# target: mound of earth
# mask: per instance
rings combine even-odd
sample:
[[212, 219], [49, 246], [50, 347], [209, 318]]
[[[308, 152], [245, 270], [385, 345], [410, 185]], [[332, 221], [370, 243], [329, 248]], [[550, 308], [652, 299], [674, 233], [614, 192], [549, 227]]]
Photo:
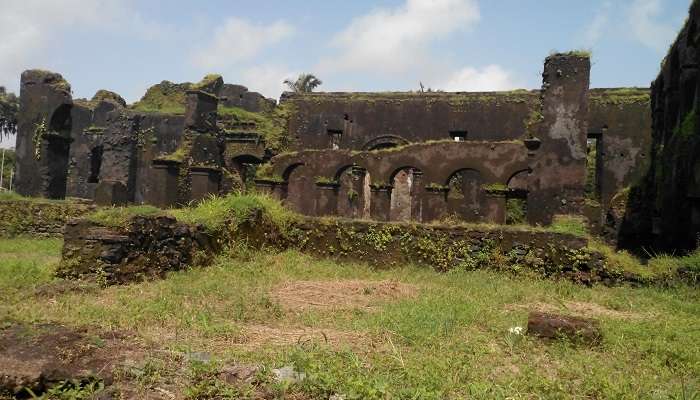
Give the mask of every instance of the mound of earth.
[[405, 297], [414, 297], [419, 289], [413, 285], [392, 281], [341, 280], [339, 281], [294, 281], [281, 284], [273, 289], [272, 296], [283, 308], [290, 310], [321, 309], [329, 309], [333, 310], [344, 309], [365, 308], [370, 310], [376, 307], [378, 303], [396, 300]]
[[85, 329], [77, 330], [62, 325], [46, 323], [30, 325], [20, 324], [7, 324], [4, 328], [0, 326], [0, 396], [5, 395], [24, 397], [31, 397], [29, 390], [36, 394], [42, 393], [53, 386], [65, 381], [78, 381], [99, 380], [107, 384], [111, 383], [114, 368], [127, 360], [138, 359], [142, 353], [131, 337], [125, 334], [112, 332], [108, 334], [92, 334]]

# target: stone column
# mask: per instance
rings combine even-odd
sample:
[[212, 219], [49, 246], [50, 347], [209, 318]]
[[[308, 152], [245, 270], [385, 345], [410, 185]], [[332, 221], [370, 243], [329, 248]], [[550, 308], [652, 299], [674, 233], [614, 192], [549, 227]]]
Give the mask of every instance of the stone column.
[[423, 217], [423, 204], [424, 190], [422, 182], [423, 172], [416, 170], [412, 172], [413, 176], [413, 180], [411, 190], [411, 221], [416, 221], [421, 222]]
[[445, 217], [447, 210], [447, 193], [449, 189], [446, 187], [426, 187], [423, 196], [423, 207], [422, 211], [423, 215], [423, 222], [429, 222], [439, 220]]
[[[531, 206], [529, 210], [531, 221], [546, 224], [550, 223], [554, 214], [579, 213], [585, 193], [586, 160], [588, 121], [588, 94], [590, 70], [590, 60], [587, 55], [574, 53], [555, 54], [546, 58], [544, 66], [540, 113], [535, 131], [541, 143], [532, 160], [533, 175], [531, 192], [528, 201]], [[501, 219], [495, 215], [491, 218]]]
[[191, 181], [190, 201], [196, 201], [205, 199], [211, 195], [215, 195], [219, 193], [220, 172], [218, 169], [207, 167], [193, 167], [190, 169]]
[[484, 222], [499, 224], [506, 224], [506, 191], [502, 190], [488, 190], [484, 196], [485, 202], [485, 207]]
[[177, 204], [178, 198], [178, 182], [180, 162], [171, 160], [154, 160], [150, 173], [151, 181], [151, 188], [147, 193], [147, 203], [162, 208], [167, 208]]
[[390, 219], [391, 199], [391, 195], [392, 187], [389, 185], [370, 185], [371, 198], [370, 207], [370, 213], [371, 219], [381, 221], [387, 221]]
[[331, 182], [327, 183], [316, 183], [316, 216], [328, 216], [337, 214], [337, 210], [338, 192], [339, 184], [335, 182]]

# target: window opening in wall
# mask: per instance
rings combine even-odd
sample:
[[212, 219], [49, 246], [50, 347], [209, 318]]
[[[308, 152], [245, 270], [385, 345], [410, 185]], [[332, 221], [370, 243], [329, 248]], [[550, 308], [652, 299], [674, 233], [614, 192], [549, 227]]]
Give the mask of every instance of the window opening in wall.
[[103, 146], [96, 146], [91, 150], [90, 155], [90, 174], [88, 179], [88, 183], [98, 183], [102, 161], [103, 155]]
[[328, 128], [327, 133], [329, 135], [330, 143], [330, 148], [334, 150], [338, 149], [340, 148], [340, 144], [343, 131], [341, 130], [333, 129], [329, 129]]
[[586, 177], [585, 178], [585, 193], [587, 198], [595, 200], [600, 200], [601, 195], [602, 147], [602, 135], [598, 133], [589, 133], [587, 139]]
[[465, 141], [467, 137], [468, 132], [465, 130], [459, 130], [455, 131], [451, 131], [449, 132], [450, 136], [454, 141], [458, 142]]

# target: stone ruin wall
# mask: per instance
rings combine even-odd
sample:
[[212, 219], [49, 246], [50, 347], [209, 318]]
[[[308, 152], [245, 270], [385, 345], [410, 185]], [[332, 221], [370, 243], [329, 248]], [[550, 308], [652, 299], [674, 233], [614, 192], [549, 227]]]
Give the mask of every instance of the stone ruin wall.
[[698, 121], [698, 106], [700, 102], [700, 81], [698, 73], [698, 46], [700, 42], [700, 3], [694, 1], [690, 8], [688, 18], [662, 63], [659, 75], [652, 83], [651, 93], [652, 125], [652, 141], [648, 159], [650, 168], [630, 193], [622, 228], [625, 241], [631, 244], [654, 247], [661, 250], [684, 249], [696, 249], [700, 235], [700, 125]]
[[43, 71], [26, 71], [22, 76], [17, 188], [23, 194], [54, 198], [71, 197], [95, 199], [102, 204], [147, 203], [169, 208], [252, 184], [242, 180], [250, 165], [260, 165], [281, 151], [270, 163], [271, 173], [258, 175], [257, 188], [270, 191], [296, 210], [307, 215], [333, 215], [381, 220], [428, 221], [451, 218], [474, 222], [506, 223], [506, 202], [527, 196], [527, 222], [547, 224], [556, 213], [582, 213], [588, 137], [596, 137], [600, 146], [597, 178], [600, 206], [594, 209], [592, 218], [603, 222], [612, 197], [640, 175], [650, 151], [646, 91], [637, 89], [634, 102], [621, 101], [616, 89], [588, 89], [589, 59], [570, 55], [549, 58], [545, 65], [543, 90], [483, 93], [323, 93], [282, 95], [282, 104], [291, 105], [287, 128], [289, 147], [271, 150], [250, 125], [216, 113], [219, 105], [260, 113], [273, 107], [275, 103], [241, 86], [225, 84], [219, 77], [196, 90], [165, 82], [153, 87], [165, 92], [177, 87], [183, 103], [179, 112], [144, 112], [128, 105], [116, 94], [102, 90], [91, 100], [72, 100], [70, 86], [60, 75]]
[[[293, 104], [296, 111], [290, 119], [289, 131], [296, 154], [284, 154], [272, 159], [275, 166], [272, 176], [260, 184], [286, 201], [298, 211], [308, 215], [335, 215], [378, 219], [428, 221], [456, 215], [460, 220], [504, 223], [504, 197], [528, 195], [528, 220], [533, 223], [547, 223], [553, 214], [585, 211], [598, 224], [604, 225], [613, 197], [644, 174], [650, 150], [649, 90], [645, 89], [588, 89], [588, 66], [562, 57], [553, 59], [545, 67], [544, 90], [478, 93], [332, 93], [286, 94], [281, 101]], [[587, 141], [597, 148], [595, 190], [583, 206], [581, 193], [586, 171]], [[531, 136], [537, 137], [542, 147], [534, 153], [524, 143]], [[401, 212], [385, 205], [390, 202], [412, 206], [411, 212]], [[406, 180], [405, 174], [410, 174], [412, 186], [392, 184], [396, 177]], [[462, 186], [456, 189], [451, 181], [458, 174]], [[374, 215], [367, 203], [380, 204]], [[456, 137], [462, 138], [465, 143], [448, 143]], [[419, 143], [433, 141], [429, 149]], [[499, 155], [488, 159], [497, 147]], [[556, 108], [565, 104], [564, 115]], [[357, 152], [376, 150], [364, 155]], [[463, 149], [452, 154], [449, 149]], [[490, 190], [499, 187], [508, 191]]]

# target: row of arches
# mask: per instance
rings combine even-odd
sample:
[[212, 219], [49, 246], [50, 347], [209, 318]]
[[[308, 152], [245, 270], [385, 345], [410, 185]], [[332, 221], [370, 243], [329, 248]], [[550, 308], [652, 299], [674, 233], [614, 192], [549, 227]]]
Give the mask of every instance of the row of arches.
[[[470, 168], [459, 169], [451, 173], [443, 185], [426, 185], [421, 169], [409, 166], [401, 167], [395, 170], [387, 184], [375, 185], [369, 171], [357, 166], [347, 166], [340, 169], [332, 181], [315, 181], [306, 165], [299, 163], [287, 169], [283, 177], [286, 183], [277, 194], [291, 209], [306, 215], [332, 215], [349, 218], [424, 222], [448, 218], [469, 222], [525, 223], [528, 186], [530, 170], [517, 171], [504, 184], [488, 186], [480, 171]], [[518, 215], [509, 216], [509, 210]]]

